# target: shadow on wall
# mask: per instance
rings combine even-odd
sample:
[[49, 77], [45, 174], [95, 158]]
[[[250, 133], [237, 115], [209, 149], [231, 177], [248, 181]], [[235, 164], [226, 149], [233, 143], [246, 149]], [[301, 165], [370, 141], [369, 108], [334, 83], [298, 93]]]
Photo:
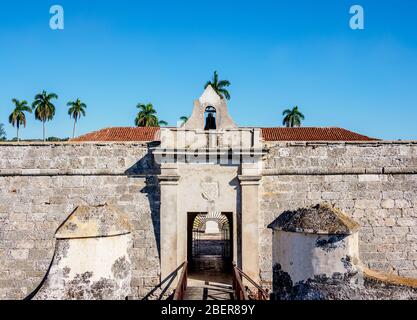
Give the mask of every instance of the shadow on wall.
[[[236, 256], [236, 262], [238, 266], [242, 267], [242, 239], [240, 235], [242, 234], [242, 227], [241, 204], [241, 192], [240, 183], [237, 177], [230, 181], [229, 185], [233, 187], [236, 191], [236, 221], [233, 221], [233, 229], [231, 230], [232, 234], [232, 246], [234, 241], [236, 241], [236, 252], [234, 255], [233, 260]], [[236, 223], [236, 228], [235, 226]]]
[[130, 177], [139, 176], [155, 176], [160, 174], [161, 170], [160, 165], [156, 163], [152, 151], [152, 149], [156, 147], [159, 143], [152, 142], [147, 145], [147, 150], [148, 150], [147, 154], [132, 166], [125, 171], [125, 174]]
[[157, 176], [161, 173], [160, 165], [155, 162], [152, 152], [152, 148], [156, 147], [160, 142], [152, 142], [148, 144], [148, 150], [147, 154], [132, 166], [125, 171], [125, 174], [130, 178], [139, 178], [143, 179], [145, 176], [146, 182], [145, 180], [146, 185], [140, 192], [146, 195], [149, 202], [149, 207], [151, 211], [151, 216], [159, 260], [161, 257], [160, 246], [160, 190]]
[[[171, 288], [172, 284], [176, 278], [180, 276], [180, 273], [183, 268], [185, 264], [186, 263], [183, 263], [167, 277], [163, 280], [153, 289], [141, 300], [173, 300], [175, 292], [169, 292], [168, 290]], [[167, 296], [168, 293], [168, 298]]]
[[159, 259], [161, 259], [161, 255], [160, 232], [160, 191], [158, 183], [158, 178], [155, 176], [146, 177], [146, 186], [140, 192], [147, 195], [146, 196], [148, 199], [151, 211], [151, 216], [157, 248], [158, 254]]

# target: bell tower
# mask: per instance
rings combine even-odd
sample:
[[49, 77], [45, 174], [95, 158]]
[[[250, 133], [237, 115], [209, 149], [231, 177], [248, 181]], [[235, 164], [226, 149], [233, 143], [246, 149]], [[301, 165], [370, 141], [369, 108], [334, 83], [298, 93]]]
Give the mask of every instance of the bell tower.
[[194, 107], [192, 115], [184, 126], [184, 129], [189, 130], [197, 129], [206, 130], [220, 130], [238, 128], [229, 115], [226, 101], [220, 97], [210, 85], [205, 90], [202, 96], [194, 102]]

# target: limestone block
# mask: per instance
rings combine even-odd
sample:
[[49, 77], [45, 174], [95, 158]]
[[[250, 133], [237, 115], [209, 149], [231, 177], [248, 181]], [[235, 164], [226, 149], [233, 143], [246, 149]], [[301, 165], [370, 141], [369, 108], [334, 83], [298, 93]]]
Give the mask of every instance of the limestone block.
[[11, 258], [18, 260], [24, 260], [28, 259], [29, 254], [29, 250], [27, 249], [13, 249], [15, 250], [10, 250], [10, 254]]
[[398, 218], [397, 221], [397, 225], [401, 227], [409, 227], [416, 226], [417, 224], [417, 219], [409, 218]]
[[395, 201], [391, 199], [386, 199], [381, 202], [381, 207], [385, 209], [393, 209], [395, 206]]

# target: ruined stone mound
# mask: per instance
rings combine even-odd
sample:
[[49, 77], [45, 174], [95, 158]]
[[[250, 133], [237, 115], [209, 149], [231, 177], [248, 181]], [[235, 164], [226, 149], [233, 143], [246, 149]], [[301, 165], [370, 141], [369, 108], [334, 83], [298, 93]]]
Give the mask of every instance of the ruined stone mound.
[[299, 209], [295, 211], [287, 211], [278, 217], [270, 227], [287, 232], [307, 233], [318, 234], [341, 235], [348, 235], [358, 231], [360, 225], [350, 218], [340, 210], [327, 204], [320, 204], [315, 206]]

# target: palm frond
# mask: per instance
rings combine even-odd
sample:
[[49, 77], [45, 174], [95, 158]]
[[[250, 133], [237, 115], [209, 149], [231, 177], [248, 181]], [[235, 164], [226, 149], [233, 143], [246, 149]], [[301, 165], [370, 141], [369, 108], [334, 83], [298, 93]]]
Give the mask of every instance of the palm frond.
[[24, 106], [20, 109], [23, 111], [25, 111], [29, 113], [32, 113], [32, 109], [28, 106]]
[[47, 99], [50, 100], [54, 99], [58, 99], [58, 95], [54, 93], [49, 93], [51, 94], [47, 95]]
[[298, 106], [296, 106], [291, 109], [292, 110], [288, 109], [284, 110], [283, 113], [284, 118], [283, 119], [283, 125], [287, 126], [288, 127], [299, 127], [301, 126], [301, 122], [305, 119], [305, 117], [299, 110]]
[[205, 86], [205, 90], [210, 84], [214, 90], [222, 99], [227, 98], [225, 99], [230, 100], [230, 94], [225, 88], [225, 87], [229, 87], [231, 85], [230, 81], [226, 80], [219, 80], [219, 76], [217, 71], [214, 71], [213, 78], [212, 80], [207, 82]]
[[14, 128], [15, 124], [15, 121], [14, 114], [13, 113], [9, 115], [9, 122]]
[[229, 90], [223, 89], [218, 89], [218, 92], [221, 97], [226, 99], [229, 100], [230, 100], [230, 95], [228, 91]]
[[218, 72], [216, 71], [214, 71], [213, 82], [215, 85], [218, 85]]
[[227, 80], [221, 80], [218, 84], [218, 86], [219, 88], [226, 87], [230, 86], [230, 82]]

